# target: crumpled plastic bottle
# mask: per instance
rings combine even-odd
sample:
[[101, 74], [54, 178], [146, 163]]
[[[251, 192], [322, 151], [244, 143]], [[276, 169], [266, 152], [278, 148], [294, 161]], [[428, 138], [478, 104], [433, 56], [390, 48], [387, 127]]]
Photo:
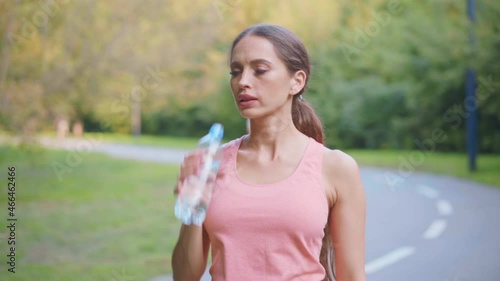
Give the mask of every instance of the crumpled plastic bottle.
[[196, 148], [197, 150], [201, 150], [203, 154], [203, 166], [198, 174], [187, 177], [180, 190], [175, 205], [175, 216], [186, 225], [202, 225], [206, 217], [206, 213], [208, 206], [206, 196], [211, 194], [214, 182], [219, 168], [221, 155], [220, 151], [223, 134], [223, 126], [218, 123], [214, 123], [211, 127], [207, 135], [201, 138]]

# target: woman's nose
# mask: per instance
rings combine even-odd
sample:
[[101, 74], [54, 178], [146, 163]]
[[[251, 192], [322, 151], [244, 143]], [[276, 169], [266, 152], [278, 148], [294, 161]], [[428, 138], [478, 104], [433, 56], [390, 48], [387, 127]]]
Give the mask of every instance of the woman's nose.
[[243, 89], [248, 88], [250, 87], [251, 75], [250, 71], [243, 70], [245, 71], [242, 71], [238, 85]]

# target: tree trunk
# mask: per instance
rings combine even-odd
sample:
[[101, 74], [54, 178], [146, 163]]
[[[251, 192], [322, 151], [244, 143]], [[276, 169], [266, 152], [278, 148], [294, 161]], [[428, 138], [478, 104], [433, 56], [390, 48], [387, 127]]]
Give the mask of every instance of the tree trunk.
[[13, 47], [9, 43], [9, 35], [12, 31], [13, 27], [15, 23], [15, 11], [20, 1], [16, 0], [13, 8], [11, 13], [9, 13], [9, 18], [8, 18], [3, 40], [4, 43], [2, 47], [0, 61], [0, 96], [3, 98], [0, 102], [0, 109], [4, 109], [7, 108], [8, 102], [8, 96], [5, 91], [5, 85], [8, 71], [8, 67], [10, 58], [10, 49]]
[[141, 106], [140, 101], [133, 98], [131, 100], [131, 126], [133, 136], [137, 136], [141, 135]]

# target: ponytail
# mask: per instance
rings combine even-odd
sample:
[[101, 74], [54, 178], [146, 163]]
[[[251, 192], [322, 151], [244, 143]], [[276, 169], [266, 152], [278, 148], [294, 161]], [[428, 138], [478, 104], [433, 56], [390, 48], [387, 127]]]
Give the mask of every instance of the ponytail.
[[309, 137], [313, 138], [318, 142], [322, 144], [324, 143], [323, 127], [321, 121], [310, 104], [302, 98], [301, 94], [298, 94], [293, 97], [292, 106], [292, 119], [295, 126], [298, 130]]
[[[310, 104], [302, 98], [303, 89], [301, 92], [293, 97], [292, 106], [292, 119], [295, 126], [299, 131], [308, 136], [323, 144], [324, 140], [323, 127], [321, 121]], [[328, 222], [324, 229], [324, 236], [322, 242], [322, 246], [320, 254], [320, 262], [325, 269], [326, 275], [324, 281], [335, 281], [334, 262], [335, 257], [333, 249], [333, 243], [331, 237], [330, 225]]]
[[324, 232], [324, 236], [322, 242], [322, 246], [320, 254], [320, 262], [325, 269], [326, 275], [323, 281], [335, 281], [335, 271], [334, 267], [335, 259], [335, 254], [333, 248], [333, 242], [331, 238], [330, 224], [328, 222], [325, 227]]

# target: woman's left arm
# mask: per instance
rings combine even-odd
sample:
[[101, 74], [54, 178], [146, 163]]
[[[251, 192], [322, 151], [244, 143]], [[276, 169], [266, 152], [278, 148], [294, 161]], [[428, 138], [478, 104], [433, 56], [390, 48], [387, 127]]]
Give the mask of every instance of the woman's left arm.
[[325, 158], [325, 174], [328, 185], [335, 197], [333, 205], [330, 211], [329, 221], [333, 245], [335, 253], [335, 268], [337, 281], [366, 281], [365, 264], [365, 237], [366, 203], [365, 194], [359, 171], [359, 166], [353, 158], [346, 154], [338, 150], [327, 151]]

